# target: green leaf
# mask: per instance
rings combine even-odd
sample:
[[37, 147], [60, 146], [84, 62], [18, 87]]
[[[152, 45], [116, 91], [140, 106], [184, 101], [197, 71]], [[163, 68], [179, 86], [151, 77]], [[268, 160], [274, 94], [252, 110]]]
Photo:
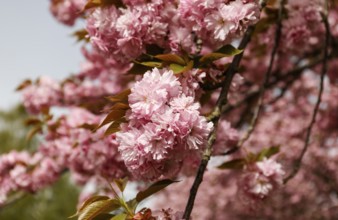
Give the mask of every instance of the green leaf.
[[161, 190], [165, 188], [173, 183], [178, 182], [179, 181], [174, 181], [169, 179], [165, 179], [157, 182], [153, 184], [145, 190], [138, 193], [137, 192], [136, 199], [136, 200], [138, 203], [142, 201], [152, 195]]
[[130, 200], [126, 203], [130, 210], [132, 210], [134, 213], [138, 205], [138, 203], [135, 197], [134, 199]]
[[278, 153], [280, 149], [280, 147], [278, 146], [273, 146], [269, 148], [264, 148], [261, 152], [257, 154], [257, 161], [260, 161], [264, 159], [264, 158], [268, 158]]
[[117, 186], [120, 190], [122, 192], [123, 192], [127, 184], [128, 180], [128, 178], [126, 177], [122, 179], [114, 179], [114, 181]]
[[234, 47], [231, 45], [225, 45], [216, 51], [212, 53], [208, 54], [205, 55], [200, 58], [199, 62], [203, 64], [208, 64], [216, 60], [226, 57], [234, 56], [238, 54], [242, 53], [243, 50], [239, 50]]
[[117, 215], [110, 219], [113, 220], [125, 220], [127, 218], [127, 214], [123, 213], [121, 213]]
[[170, 69], [175, 73], [173, 74], [178, 74], [191, 70], [193, 67], [194, 62], [193, 61], [189, 61], [187, 65], [185, 66], [183, 66], [179, 64], [173, 63], [169, 65]]
[[97, 216], [104, 213], [108, 213], [119, 208], [120, 206], [118, 202], [114, 199], [108, 199], [106, 200], [99, 200], [89, 204], [83, 210], [79, 212], [79, 215], [78, 220], [92, 220]]
[[191, 59], [191, 61], [189, 61], [187, 65], [185, 67], [183, 71], [184, 72], [188, 71], [192, 69], [194, 65], [194, 63]]
[[207, 54], [201, 57], [202, 58], [198, 61], [203, 64], [208, 64], [216, 60], [226, 57], [228, 57], [228, 55], [220, 53], [209, 53], [211, 54]]
[[162, 66], [162, 62], [151, 61], [147, 61], [145, 62], [141, 62], [138, 64], [144, 65], [142, 66], [153, 67], [161, 68]]
[[95, 201], [106, 200], [110, 199], [109, 197], [105, 196], [93, 196], [89, 198], [82, 203], [80, 207], [75, 214], [69, 217], [70, 218], [72, 218], [78, 215], [79, 215], [79, 213], [83, 211], [86, 207], [92, 203], [97, 202]]
[[234, 56], [239, 54], [242, 53], [243, 50], [240, 50], [236, 48], [229, 44], [227, 45], [226, 45], [220, 48], [216, 51], [216, 53], [220, 53], [225, 54], [228, 56]]
[[185, 67], [181, 65], [173, 63], [169, 65], [170, 69], [176, 74], [181, 73], [184, 69]]
[[217, 167], [220, 169], [243, 169], [243, 168], [245, 164], [245, 160], [243, 159], [235, 159], [231, 161], [228, 161], [224, 163]]
[[79, 212], [84, 210], [87, 206], [94, 202], [102, 200], [106, 200], [111, 199], [107, 196], [93, 196], [89, 198], [85, 201], [83, 203], [81, 206], [78, 211], [79, 211]]
[[154, 57], [160, 60], [164, 61], [168, 63], [174, 63], [184, 66], [186, 64], [185, 60], [181, 57], [175, 54], [159, 54], [161, 55], [157, 55]]

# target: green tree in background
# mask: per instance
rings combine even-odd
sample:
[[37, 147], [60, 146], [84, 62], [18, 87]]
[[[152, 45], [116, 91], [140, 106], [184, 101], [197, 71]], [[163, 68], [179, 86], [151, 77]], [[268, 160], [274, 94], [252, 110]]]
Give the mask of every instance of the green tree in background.
[[[56, 220], [67, 219], [68, 216], [74, 214], [78, 196], [78, 189], [69, 181], [69, 177], [66, 173], [62, 178], [51, 187], [43, 190], [35, 194], [26, 194], [5, 206], [0, 208], [0, 220]], [[29, 131], [28, 127], [24, 125], [24, 122], [27, 118], [27, 114], [22, 106], [17, 106], [7, 111], [0, 111], [0, 154], [15, 150], [19, 151], [24, 149], [32, 150], [36, 148], [36, 140], [27, 141], [26, 136]]]

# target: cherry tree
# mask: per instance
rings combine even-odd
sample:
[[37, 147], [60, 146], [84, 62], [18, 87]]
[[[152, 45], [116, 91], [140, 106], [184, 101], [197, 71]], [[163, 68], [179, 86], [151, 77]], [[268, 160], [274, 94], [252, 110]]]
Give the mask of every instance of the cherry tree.
[[[33, 193], [51, 185], [65, 172], [70, 173], [72, 180], [84, 189], [79, 201], [78, 211], [74, 216], [81, 220], [100, 219], [131, 219], [135, 220], [166, 219], [333, 219], [338, 218], [338, 177], [335, 172], [338, 167], [338, 77], [337, 69], [338, 2], [323, 0], [205, 0], [150, 0], [50, 0], [50, 10], [57, 20], [70, 27], [79, 19], [83, 19], [85, 26], [73, 34], [83, 44], [82, 52], [85, 59], [78, 72], [61, 81], [56, 81], [45, 75], [36, 80], [25, 80], [18, 88], [23, 97], [23, 105], [32, 116], [25, 122], [32, 127], [27, 137], [40, 136], [41, 142], [35, 153], [13, 151], [0, 156], [0, 204], [4, 204], [18, 193]], [[127, 182], [136, 184], [139, 191], [133, 199], [126, 200], [124, 193]], [[154, 196], [153, 207], [141, 207], [141, 201], [164, 189]], [[87, 186], [95, 187], [92, 192], [86, 191]]]

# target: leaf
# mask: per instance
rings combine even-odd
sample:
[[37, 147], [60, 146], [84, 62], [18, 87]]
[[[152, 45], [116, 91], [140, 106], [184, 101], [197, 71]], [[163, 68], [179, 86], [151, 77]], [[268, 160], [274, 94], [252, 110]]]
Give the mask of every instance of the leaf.
[[19, 84], [15, 90], [18, 91], [20, 91], [31, 85], [32, 85], [32, 81], [28, 79], [25, 80]]
[[226, 57], [234, 56], [238, 54], [242, 53], [243, 50], [239, 50], [231, 45], [225, 45], [216, 51], [212, 53], [207, 54], [201, 57], [199, 61], [199, 62], [203, 64], [207, 64], [219, 59]]
[[134, 199], [130, 200], [126, 203], [130, 210], [132, 210], [134, 213], [138, 205], [138, 203], [135, 197]]
[[114, 179], [114, 181], [117, 186], [120, 190], [122, 192], [123, 192], [127, 184], [128, 180], [128, 178], [126, 177], [122, 179]]
[[184, 72], [188, 71], [192, 69], [194, 65], [194, 63], [191, 59], [191, 61], [189, 61], [187, 65], [183, 71]]
[[173, 183], [178, 182], [180, 181], [175, 181], [168, 179], [164, 179], [166, 180], [162, 180], [155, 183], [150, 186], [145, 190], [144, 191], [140, 191], [136, 196], [136, 200], [138, 203], [142, 201], [155, 193], [160, 191]]
[[40, 111], [41, 111], [41, 113], [45, 115], [49, 115], [50, 109], [48, 106], [43, 106], [45, 107], [42, 107]]
[[161, 68], [162, 67], [162, 63], [161, 62], [151, 61], [145, 61], [147, 62], [142, 62], [138, 63], [144, 66], [150, 67], [154, 67]]
[[280, 149], [280, 147], [278, 146], [273, 146], [269, 148], [265, 148], [258, 154], [257, 155], [257, 161], [260, 161], [264, 159], [264, 158], [268, 158], [278, 153]]
[[236, 48], [229, 44], [227, 45], [226, 45], [220, 48], [216, 51], [216, 53], [220, 53], [225, 54], [229, 56], [234, 56], [239, 54], [242, 53], [243, 50], [240, 50]]
[[117, 215], [110, 219], [113, 220], [125, 220], [127, 218], [127, 214], [123, 213], [121, 213]]
[[77, 42], [84, 41], [88, 42], [89, 41], [88, 36], [87, 38], [88, 33], [86, 29], [83, 29], [76, 31], [71, 35], [77, 38]]
[[207, 54], [201, 57], [202, 58], [198, 61], [201, 63], [205, 64], [210, 63], [216, 60], [226, 57], [228, 57], [228, 55], [221, 53], [209, 53], [211, 54]]
[[181, 65], [173, 63], [169, 65], [170, 69], [176, 74], [181, 73], [184, 69], [185, 67]]
[[78, 220], [91, 220], [95, 217], [99, 215], [104, 213], [108, 213], [120, 207], [120, 206], [116, 200], [114, 199], [109, 199], [105, 200], [99, 200], [89, 204], [83, 210], [79, 212], [79, 215]]
[[235, 159], [231, 161], [228, 161], [224, 163], [217, 167], [217, 168], [222, 169], [243, 169], [243, 168], [245, 164], [245, 160], [243, 159]]
[[97, 124], [93, 124], [85, 123], [77, 127], [80, 128], [86, 129], [91, 131], [95, 131], [98, 126]]
[[169, 65], [170, 69], [175, 73], [173, 74], [178, 74], [191, 70], [193, 67], [194, 62], [193, 61], [189, 61], [189, 63], [185, 66], [184, 66], [177, 64], [173, 63]]
[[109, 197], [105, 196], [93, 196], [89, 198], [82, 203], [76, 214], [73, 215], [68, 218], [71, 218], [77, 216], [80, 212], [84, 210], [87, 206], [94, 202], [102, 200], [106, 200], [110, 199]]
[[34, 127], [27, 133], [26, 138], [27, 141], [30, 141], [34, 136], [35, 135], [40, 132], [42, 132], [42, 128], [41, 124], [39, 124]]
[[100, 7], [105, 7], [109, 6], [114, 5], [117, 7], [124, 7], [123, 1], [121, 0], [88, 0], [84, 8], [84, 10], [87, 10], [91, 8]]
[[132, 90], [128, 89], [126, 90], [125, 90], [122, 92], [116, 95], [107, 97], [107, 99], [113, 102], [119, 102], [126, 103], [127, 105], [128, 101], [128, 96], [130, 95], [131, 91]]
[[164, 61], [168, 63], [174, 63], [182, 65], [185, 65], [186, 64], [185, 60], [181, 57], [175, 54], [162, 54], [154, 56], [156, 58], [160, 60]]
[[126, 121], [123, 117], [122, 119], [114, 121], [110, 126], [109, 124], [109, 126], [105, 132], [106, 137], [108, 135], [110, 135], [119, 131], [120, 130], [120, 126], [121, 124], [126, 122]]
[[134, 63], [132, 68], [126, 73], [135, 75], [139, 74], [143, 74], [148, 71], [152, 69], [152, 68], [136, 63]]
[[130, 107], [126, 104], [122, 103], [118, 102], [120, 103], [117, 103], [113, 106], [108, 114], [103, 121], [97, 128], [98, 129], [114, 121], [118, 121], [119, 120], [123, 117], [125, 116], [126, 112]]
[[33, 117], [26, 119], [24, 123], [27, 127], [28, 126], [42, 124], [42, 121], [40, 119]]

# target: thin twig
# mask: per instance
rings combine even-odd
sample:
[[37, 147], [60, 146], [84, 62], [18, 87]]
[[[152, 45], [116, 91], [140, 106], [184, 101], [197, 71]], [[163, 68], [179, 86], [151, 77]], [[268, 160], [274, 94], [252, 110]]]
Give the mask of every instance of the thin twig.
[[283, 98], [285, 94], [288, 90], [293, 84], [300, 76], [300, 74], [298, 77], [294, 77], [294, 78], [289, 80], [285, 82], [285, 84], [281, 89], [280, 87], [281, 93], [272, 99], [266, 104], [268, 105], [272, 105], [277, 102], [280, 98]]
[[255, 109], [248, 129], [241, 139], [239, 141], [237, 147], [241, 148], [245, 142], [246, 141], [247, 141], [254, 130], [255, 126], [256, 126], [260, 111], [261, 111], [263, 104], [264, 95], [270, 79], [270, 76], [272, 72], [273, 66], [277, 52], [279, 45], [280, 40], [282, 31], [282, 20], [284, 13], [284, 8], [285, 0], [281, 0], [278, 16], [278, 19], [275, 34], [274, 44], [272, 50], [268, 68], [264, 77], [264, 81], [259, 90], [259, 95], [258, 93], [259, 98]]
[[329, 45], [330, 37], [330, 32], [329, 25], [328, 23], [326, 14], [321, 13], [326, 32], [325, 34], [324, 53], [323, 58], [322, 69], [320, 79], [319, 91], [317, 101], [313, 110], [312, 118], [306, 131], [306, 137], [305, 139], [303, 148], [299, 157], [296, 161], [295, 164], [294, 168], [290, 174], [284, 179], [284, 184], [285, 184], [297, 174], [301, 166], [303, 157], [307, 151], [309, 145], [312, 128], [316, 120], [316, 116], [318, 112], [324, 87], [324, 78], [327, 71], [327, 63], [329, 55], [328, 54]]
[[[278, 77], [268, 84], [267, 88], [271, 88], [277, 84], [285, 80], [287, 80], [287, 82], [295, 80], [299, 78], [303, 72], [304, 70], [312, 68], [323, 62], [323, 58], [319, 58], [321, 59], [316, 59], [314, 60], [310, 63], [292, 70], [288, 73], [287, 74], [280, 77]], [[251, 100], [256, 98], [259, 94], [259, 88], [258, 90], [254, 90], [248, 93], [248, 95], [243, 99], [237, 102], [236, 104], [232, 105], [228, 105], [223, 109], [222, 114], [227, 113], [241, 106], [246, 103], [251, 101]], [[337, 55], [327, 58], [330, 59], [336, 57]]]

